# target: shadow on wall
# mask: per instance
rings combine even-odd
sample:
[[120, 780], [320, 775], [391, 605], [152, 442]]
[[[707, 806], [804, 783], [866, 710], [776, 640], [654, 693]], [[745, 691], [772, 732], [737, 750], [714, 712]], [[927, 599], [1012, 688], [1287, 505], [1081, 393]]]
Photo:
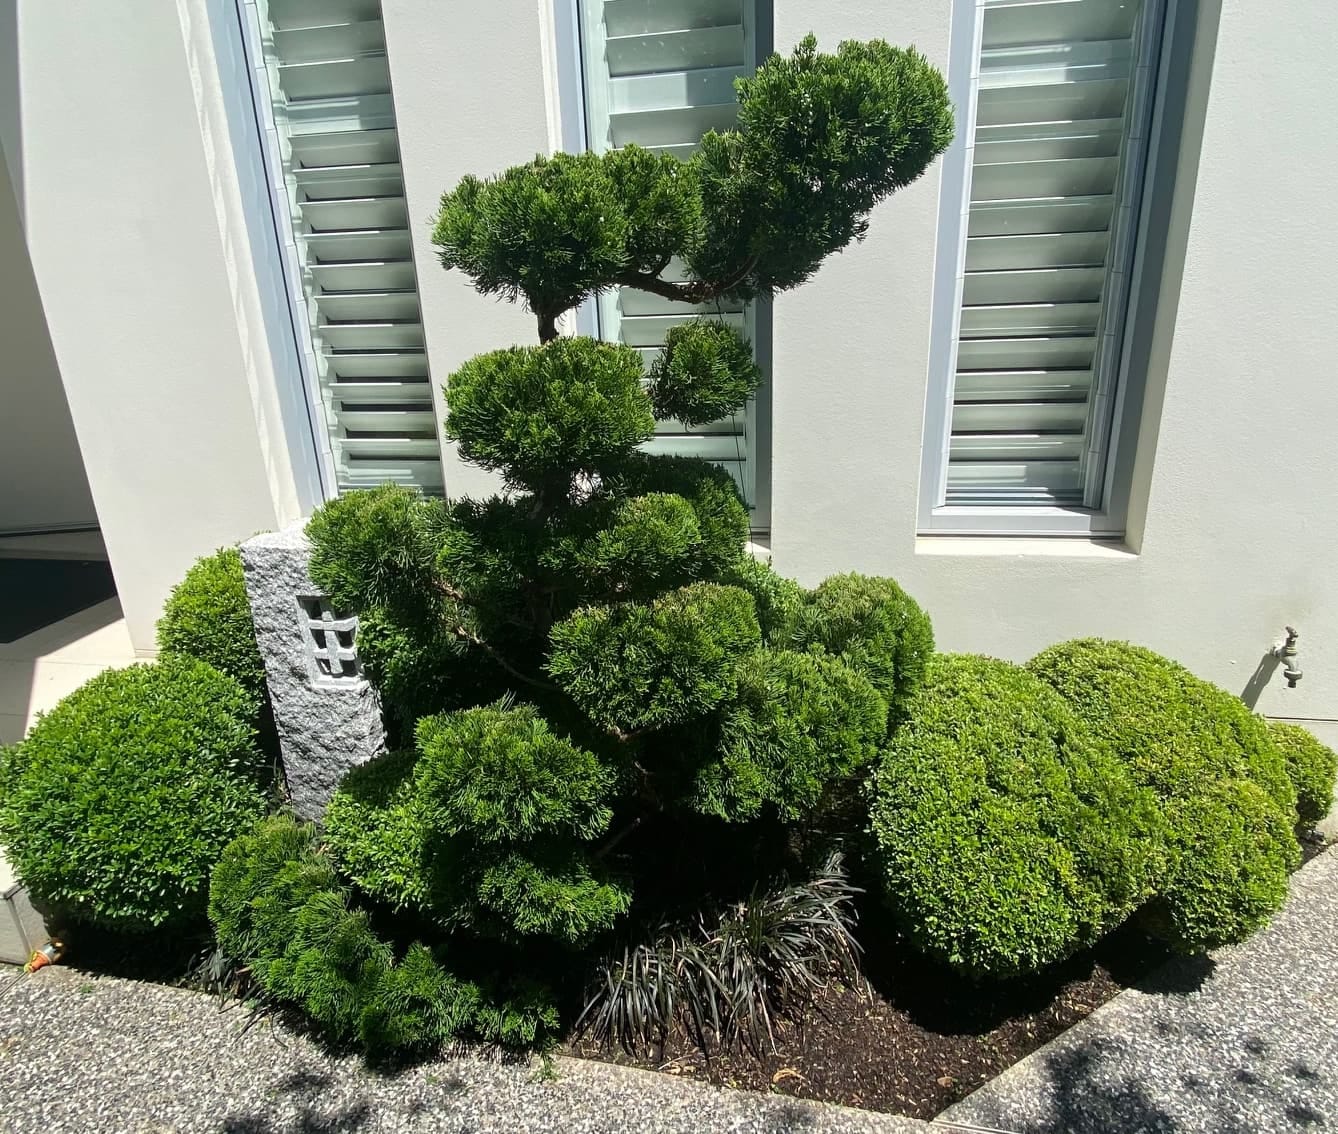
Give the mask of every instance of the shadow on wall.
[[[18, 0], [0, 0], [0, 165], [8, 165], [8, 174], [11, 180], [21, 223], [26, 218], [24, 181], [22, 163], [22, 113], [18, 34]], [[5, 169], [0, 168], [0, 175], [6, 173]]]
[[1264, 653], [1240, 696], [1247, 707], [1253, 711], [1256, 707], [1258, 699], [1281, 663], [1279, 659], [1270, 652]]

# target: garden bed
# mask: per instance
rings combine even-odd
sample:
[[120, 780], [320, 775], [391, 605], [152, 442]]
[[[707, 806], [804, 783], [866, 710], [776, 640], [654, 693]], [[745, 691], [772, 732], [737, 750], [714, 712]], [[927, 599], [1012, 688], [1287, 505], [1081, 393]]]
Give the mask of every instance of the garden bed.
[[[1156, 976], [1173, 955], [1133, 929], [1126, 926], [1054, 970], [1025, 981], [980, 988], [907, 956], [904, 964], [869, 973], [870, 987], [858, 990], [832, 984], [798, 1017], [780, 1021], [774, 1050], [757, 1055], [743, 1049], [705, 1054], [681, 1026], [670, 1035], [662, 1050], [632, 1054], [619, 1049], [611, 1051], [578, 1037], [565, 1046], [572, 1055], [654, 1070], [736, 1088], [758, 1090], [929, 1120], [1076, 1024], [1128, 987], [1163, 988]], [[1308, 841], [1302, 843], [1306, 862], [1334, 845]], [[1206, 957], [1188, 970], [1200, 979], [1212, 971], [1212, 960]], [[1178, 982], [1173, 991], [1188, 992], [1194, 988]]]
[[744, 1049], [705, 1054], [681, 1027], [672, 1032], [662, 1051], [637, 1053], [603, 1050], [586, 1040], [573, 1040], [566, 1050], [575, 1055], [652, 1069], [732, 1087], [760, 1090], [927, 1119], [954, 1103], [1090, 1014], [1129, 985], [1149, 975], [1167, 956], [1131, 932], [1116, 934], [1096, 951], [1081, 955], [1043, 978], [982, 989], [911, 961], [887, 972], [871, 974], [870, 988], [856, 990], [833, 983], [798, 1017], [779, 1022], [774, 1050], [757, 1056]]

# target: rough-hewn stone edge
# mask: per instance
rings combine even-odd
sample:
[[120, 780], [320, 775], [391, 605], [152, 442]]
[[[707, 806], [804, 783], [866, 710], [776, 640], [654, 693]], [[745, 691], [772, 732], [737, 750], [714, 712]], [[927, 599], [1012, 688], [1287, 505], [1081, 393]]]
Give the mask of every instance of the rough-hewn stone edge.
[[367, 680], [358, 679], [336, 684], [318, 679], [308, 644], [308, 631], [299, 598], [321, 595], [309, 574], [310, 545], [300, 524], [281, 531], [254, 537], [241, 545], [243, 568], [259, 646], [264, 662], [291, 802], [299, 817], [318, 819], [346, 771], [384, 751], [385, 739], [379, 700]]

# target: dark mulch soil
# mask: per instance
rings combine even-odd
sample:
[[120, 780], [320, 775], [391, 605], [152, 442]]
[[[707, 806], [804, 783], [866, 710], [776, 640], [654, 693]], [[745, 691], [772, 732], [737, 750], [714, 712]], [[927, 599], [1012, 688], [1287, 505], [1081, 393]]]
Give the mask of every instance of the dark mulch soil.
[[[1212, 970], [1211, 958], [1182, 959], [1170, 966], [1168, 953], [1129, 926], [1055, 970], [1025, 981], [978, 987], [927, 965], [907, 950], [883, 964], [869, 964], [869, 988], [856, 991], [833, 984], [804, 1012], [777, 1027], [774, 1052], [756, 1056], [745, 1050], [703, 1052], [682, 1028], [675, 1030], [661, 1050], [631, 1054], [577, 1038], [566, 1046], [571, 1054], [652, 1069], [732, 1087], [760, 1090], [929, 1119], [1075, 1024], [1127, 987], [1173, 992], [1192, 992]], [[890, 928], [868, 925], [865, 940], [892, 940]], [[1303, 842], [1306, 862], [1325, 849], [1323, 843]]]
[[873, 976], [872, 987], [858, 991], [833, 984], [799, 1017], [781, 1022], [776, 1031], [774, 1051], [758, 1057], [743, 1049], [705, 1054], [681, 1028], [670, 1036], [662, 1051], [631, 1053], [603, 1049], [583, 1038], [568, 1044], [571, 1054], [659, 1070], [727, 1086], [768, 1091], [922, 1118], [932, 1117], [1086, 1016], [1165, 959], [1157, 950], [1131, 937], [1102, 946], [1103, 957], [1087, 954], [1042, 981], [978, 988], [911, 962]]

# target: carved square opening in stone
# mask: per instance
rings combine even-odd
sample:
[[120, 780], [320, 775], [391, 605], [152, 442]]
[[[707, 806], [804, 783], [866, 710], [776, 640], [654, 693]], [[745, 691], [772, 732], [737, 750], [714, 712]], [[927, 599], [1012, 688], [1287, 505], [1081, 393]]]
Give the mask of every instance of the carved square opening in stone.
[[356, 652], [357, 617], [340, 617], [324, 596], [299, 596], [298, 601], [306, 623], [308, 652], [314, 678], [321, 683], [353, 683], [361, 680], [361, 671]]

